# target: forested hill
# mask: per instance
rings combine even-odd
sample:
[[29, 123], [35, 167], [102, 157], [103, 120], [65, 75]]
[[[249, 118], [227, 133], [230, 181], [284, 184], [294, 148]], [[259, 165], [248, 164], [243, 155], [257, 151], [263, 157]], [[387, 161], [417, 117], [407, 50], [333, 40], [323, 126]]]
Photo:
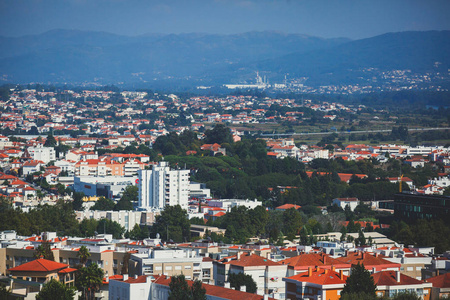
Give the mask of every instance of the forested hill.
[[[167, 35], [153, 34], [131, 37], [115, 35], [109, 33], [65, 30], [54, 30], [43, 34], [14, 38], [0, 37], [0, 72], [7, 81], [14, 82], [91, 82], [116, 83], [120, 81], [135, 81], [139, 82], [157, 79], [182, 78], [194, 76], [194, 80], [206, 75], [216, 76], [225, 68], [229, 66], [279, 57], [294, 52], [304, 52], [336, 46], [348, 41], [348, 39], [325, 39], [297, 34], [287, 34], [275, 32], [253, 32], [230, 35], [206, 34], [171, 34]], [[255, 73], [252, 69], [252, 80]]]
[[406, 32], [390, 33], [370, 38], [352, 41], [344, 38], [334, 39], [326, 39], [297, 34], [287, 34], [276, 32], [253, 32], [229, 35], [207, 34], [153, 34], [131, 37], [99, 32], [64, 30], [54, 30], [43, 34], [20, 37], [0, 37], [0, 77], [4, 83], [27, 83], [31, 82], [60, 83], [136, 84], [156, 86], [170, 82], [185, 86], [208, 85], [221, 85], [227, 83], [255, 83], [255, 71], [259, 71], [272, 82], [282, 82], [286, 73], [291, 78], [305, 77], [309, 86], [316, 85], [366, 83], [368, 79], [372, 78], [366, 69], [374, 69], [379, 71], [408, 70], [415, 72], [439, 72], [443, 76], [447, 76], [450, 63], [450, 31]]
[[332, 48], [313, 51], [306, 53], [294, 53], [278, 58], [257, 63], [251, 67], [279, 73], [288, 73], [294, 77], [309, 76], [308, 84], [312, 85], [312, 80], [318, 84], [356, 83], [358, 78], [363, 82], [366, 78], [364, 69], [375, 68], [381, 71], [400, 70], [409, 70], [420, 73], [431, 72], [442, 72], [447, 73], [450, 66], [450, 31], [430, 31], [426, 32], [411, 32], [389, 33], [370, 38], [352, 41], [343, 44]]

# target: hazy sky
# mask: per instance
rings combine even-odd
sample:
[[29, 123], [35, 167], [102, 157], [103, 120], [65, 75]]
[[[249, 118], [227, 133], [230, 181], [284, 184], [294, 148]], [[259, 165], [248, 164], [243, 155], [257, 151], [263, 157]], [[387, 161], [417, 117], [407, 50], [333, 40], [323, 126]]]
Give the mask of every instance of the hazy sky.
[[148, 33], [186, 33], [195, 32], [228, 34], [255, 31], [273, 30], [289, 33], [299, 33], [324, 37], [347, 37], [356, 39], [373, 36], [387, 32], [414, 30], [450, 30], [450, 0], [0, 0], [0, 35], [13, 36], [42, 33], [54, 29], [73, 29], [103, 31], [126, 35], [138, 35]]

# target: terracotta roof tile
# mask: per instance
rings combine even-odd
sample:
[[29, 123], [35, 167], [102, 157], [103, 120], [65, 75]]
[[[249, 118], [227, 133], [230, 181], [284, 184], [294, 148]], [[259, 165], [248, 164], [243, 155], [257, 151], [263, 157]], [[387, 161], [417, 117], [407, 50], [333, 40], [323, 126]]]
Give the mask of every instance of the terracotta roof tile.
[[272, 261], [258, 255], [253, 254], [251, 255], [242, 254], [239, 260], [233, 260], [227, 263], [233, 265], [245, 267], [248, 266], [270, 266], [281, 265], [280, 263]]
[[347, 276], [343, 275], [343, 279], [341, 279], [340, 274], [334, 271], [326, 269], [317, 268], [311, 271], [311, 276], [309, 276], [309, 271], [298, 274], [287, 278], [289, 279], [304, 282], [312, 283], [322, 285], [326, 285], [345, 284], [346, 282]]
[[427, 282], [431, 282], [433, 285], [433, 287], [444, 288], [450, 288], [450, 273], [445, 273], [447, 274], [444, 274], [427, 279]]
[[55, 271], [61, 269], [66, 268], [70, 265], [59, 263], [57, 262], [44, 259], [37, 259], [32, 261], [31, 261], [10, 269], [8, 269], [8, 271], [12, 271], [31, 272], [48, 272]]
[[408, 276], [400, 273], [400, 281], [398, 282], [396, 277], [397, 273], [396, 271], [383, 271], [372, 274], [374, 281], [377, 286], [382, 286], [403, 285], [411, 285], [422, 284], [423, 282], [414, 278]]

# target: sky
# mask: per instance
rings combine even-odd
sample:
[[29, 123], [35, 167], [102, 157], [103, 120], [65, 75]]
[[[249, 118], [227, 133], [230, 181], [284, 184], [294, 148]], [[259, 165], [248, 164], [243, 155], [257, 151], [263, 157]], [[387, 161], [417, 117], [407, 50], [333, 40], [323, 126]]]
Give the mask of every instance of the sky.
[[18, 36], [43, 33], [55, 29], [69, 29], [101, 31], [131, 36], [153, 33], [174, 34], [195, 32], [206, 33], [230, 34], [254, 31], [278, 31], [288, 33], [298, 33], [327, 38], [342, 37], [357, 39], [370, 37], [389, 32], [417, 30], [450, 30], [450, 0], [0, 0], [0, 36]]

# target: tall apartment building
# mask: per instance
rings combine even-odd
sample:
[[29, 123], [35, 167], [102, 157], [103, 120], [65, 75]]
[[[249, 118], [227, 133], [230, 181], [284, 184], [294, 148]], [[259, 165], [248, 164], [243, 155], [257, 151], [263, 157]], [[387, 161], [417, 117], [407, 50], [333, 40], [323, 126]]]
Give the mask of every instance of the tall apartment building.
[[42, 161], [46, 164], [50, 162], [51, 161], [55, 161], [56, 159], [56, 153], [53, 147], [44, 147], [40, 145], [36, 147], [30, 147], [27, 149], [30, 155], [33, 159], [34, 160], [38, 160]]
[[168, 163], [169, 162], [161, 162], [151, 170], [142, 170], [138, 171], [139, 181], [138, 185], [139, 189], [139, 206], [143, 209], [148, 209], [153, 208], [162, 209], [167, 205], [179, 205], [184, 209], [188, 209], [189, 189], [189, 170], [171, 170]]

